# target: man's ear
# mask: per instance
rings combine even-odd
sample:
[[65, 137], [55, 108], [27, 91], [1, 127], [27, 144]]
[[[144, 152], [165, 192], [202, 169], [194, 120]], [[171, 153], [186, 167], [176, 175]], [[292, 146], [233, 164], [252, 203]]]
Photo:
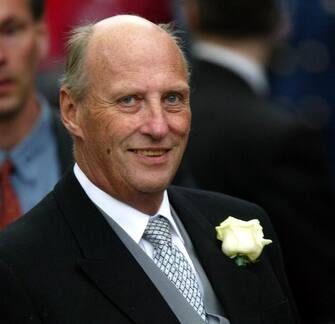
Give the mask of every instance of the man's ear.
[[80, 114], [83, 107], [74, 101], [68, 89], [63, 86], [60, 90], [60, 111], [63, 124], [74, 137], [78, 137], [82, 138], [83, 134], [80, 122]]

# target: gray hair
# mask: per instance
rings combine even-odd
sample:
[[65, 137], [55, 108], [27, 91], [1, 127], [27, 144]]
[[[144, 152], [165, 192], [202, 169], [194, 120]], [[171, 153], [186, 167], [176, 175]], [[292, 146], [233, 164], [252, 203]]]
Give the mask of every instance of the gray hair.
[[[92, 23], [72, 29], [66, 44], [68, 55], [64, 73], [60, 80], [60, 86], [68, 89], [76, 102], [82, 102], [85, 98], [89, 84], [88, 77], [84, 67], [85, 61], [85, 55], [88, 44], [93, 34], [95, 24]], [[172, 38], [180, 52], [183, 61], [188, 74], [189, 76], [189, 65], [183, 51], [183, 46], [181, 38], [177, 36], [177, 33], [174, 28], [174, 24], [159, 24], [158, 26]]]
[[159, 24], [157, 25], [170, 36], [175, 43], [180, 52], [183, 61], [189, 78], [191, 73], [191, 68], [184, 51], [184, 44], [183, 39], [179, 36], [177, 35], [182, 32], [181, 31], [176, 29], [175, 26], [174, 22], [169, 22], [171, 23]]
[[85, 65], [85, 55], [88, 44], [90, 39], [93, 34], [94, 26], [95, 24], [91, 23], [86, 25], [78, 27], [73, 29], [70, 34], [66, 45], [68, 56], [67, 61], [65, 67], [65, 71], [63, 75], [60, 80], [60, 85], [67, 88], [69, 90], [75, 101], [80, 102], [84, 99], [85, 95], [88, 85], [88, 80], [87, 75], [85, 72], [84, 63]]

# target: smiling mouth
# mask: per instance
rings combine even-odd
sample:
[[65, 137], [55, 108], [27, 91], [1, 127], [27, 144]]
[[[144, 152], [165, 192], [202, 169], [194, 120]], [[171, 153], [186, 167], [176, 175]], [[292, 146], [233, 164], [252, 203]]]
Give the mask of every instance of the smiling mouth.
[[0, 79], [0, 90], [1, 92], [6, 91], [14, 86], [15, 83], [14, 82], [12, 79]]
[[171, 150], [167, 149], [158, 149], [154, 150], [144, 149], [146, 150], [140, 149], [135, 149], [130, 151], [136, 154], [138, 154], [147, 157], [160, 157], [164, 155]]

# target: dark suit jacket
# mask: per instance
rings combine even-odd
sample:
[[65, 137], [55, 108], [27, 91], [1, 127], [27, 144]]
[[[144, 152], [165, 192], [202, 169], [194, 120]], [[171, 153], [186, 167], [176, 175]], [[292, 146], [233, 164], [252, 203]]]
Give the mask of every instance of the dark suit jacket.
[[[248, 84], [232, 71], [217, 65], [200, 60], [196, 60], [193, 68], [191, 104], [193, 115], [191, 136], [183, 169], [192, 174], [198, 187], [233, 195], [259, 204], [267, 211], [281, 242], [289, 281], [305, 323], [317, 324], [317, 318], [326, 315], [334, 319], [335, 299], [335, 284], [332, 266], [334, 266], [334, 214], [333, 197], [331, 191], [329, 169], [325, 161], [325, 152], [322, 142], [320, 130], [308, 126], [279, 107], [274, 107], [264, 98], [253, 91]], [[184, 175], [179, 174], [179, 185]]]
[[[71, 171], [60, 182], [50, 194], [24, 217], [0, 233], [0, 323], [5, 324], [13, 323], [20, 324], [32, 323], [63, 324], [157, 323], [168, 324], [179, 322], [158, 291], [94, 205], [88, 198]], [[208, 277], [232, 324], [284, 324], [297, 323], [293, 304], [283, 269], [282, 260], [277, 239], [265, 213], [257, 206], [225, 195], [175, 187], [171, 187], [168, 192], [172, 204], [184, 225], [192, 241], [198, 257]], [[245, 267], [239, 267], [221, 252], [220, 243], [216, 238], [214, 227], [230, 215], [243, 219], [258, 218], [264, 227], [265, 237], [273, 240], [273, 244], [266, 247], [258, 263]]]

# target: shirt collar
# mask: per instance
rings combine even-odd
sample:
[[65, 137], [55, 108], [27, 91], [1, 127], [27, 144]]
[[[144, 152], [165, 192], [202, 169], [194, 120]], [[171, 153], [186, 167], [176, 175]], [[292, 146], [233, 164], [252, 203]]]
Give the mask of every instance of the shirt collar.
[[46, 135], [50, 127], [51, 113], [51, 108], [48, 102], [43, 96], [39, 95], [38, 99], [40, 111], [37, 121], [27, 136], [10, 151], [4, 151], [0, 150], [0, 165], [7, 158], [9, 158], [19, 176], [28, 181], [32, 180], [35, 176], [33, 170], [34, 163], [30, 163], [34, 160], [38, 158], [39, 153], [43, 151], [49, 144], [49, 139]]
[[79, 166], [75, 163], [74, 170], [74, 174], [85, 192], [93, 203], [102, 210], [118, 224], [137, 244], [140, 242], [150, 217], [157, 217], [158, 215], [162, 215], [170, 221], [172, 231], [178, 235], [183, 242], [183, 239], [172, 216], [167, 192], [165, 189], [163, 196], [163, 200], [157, 213], [153, 216], [147, 215], [132, 207], [114, 198], [94, 185], [81, 170]]
[[246, 56], [238, 52], [224, 46], [205, 41], [198, 41], [194, 43], [192, 51], [195, 57], [214, 63], [232, 70], [248, 83], [251, 88], [256, 92], [263, 95], [269, 91], [269, 87], [264, 68], [258, 63]]

